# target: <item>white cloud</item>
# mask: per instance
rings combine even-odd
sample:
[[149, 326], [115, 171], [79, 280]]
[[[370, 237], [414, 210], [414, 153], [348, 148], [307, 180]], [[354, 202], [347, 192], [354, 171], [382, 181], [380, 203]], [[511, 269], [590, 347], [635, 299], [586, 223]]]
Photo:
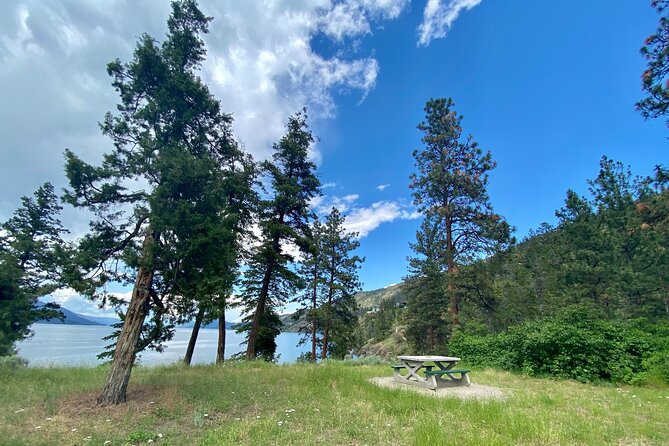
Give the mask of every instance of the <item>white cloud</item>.
[[328, 182], [323, 184], [322, 183], [321, 188], [324, 189], [330, 188], [334, 188], [338, 185], [337, 184], [336, 182]]
[[386, 188], [390, 186], [390, 184], [381, 184], [383, 185], [379, 185], [375, 188], [379, 191], [382, 191], [386, 189]]
[[[53, 181], [57, 189], [64, 186], [62, 151], [68, 147], [88, 161], [97, 161], [112, 145], [101, 135], [97, 124], [108, 110], [114, 110], [119, 99], [104, 68], [113, 59], [130, 60], [138, 36], [145, 32], [161, 40], [165, 34], [169, 2], [110, 0], [102, 3], [83, 0], [7, 0], [0, 3], [0, 83], [6, 86], [0, 106], [0, 218], [6, 218], [5, 212], [18, 206], [20, 195], [27, 195], [46, 180]], [[215, 18], [205, 39], [209, 55], [200, 74], [222, 104], [222, 109], [234, 115], [233, 129], [250, 153], [261, 159], [268, 156], [272, 145], [283, 133], [287, 117], [307, 105], [311, 124], [335, 116], [335, 95], [352, 93], [363, 99], [374, 88], [380, 68], [376, 58], [349, 51], [352, 43], [342, 42], [335, 58], [318, 54], [310, 45], [318, 33], [334, 37], [367, 35], [370, 22], [396, 19], [407, 4], [406, 0], [351, 0], [343, 3], [329, 0], [279, 0], [272, 2], [225, 0], [201, 0], [201, 10]], [[316, 149], [313, 159], [320, 160]]]
[[[55, 302], [71, 311], [84, 315], [97, 316], [117, 317], [113, 308], [100, 308], [99, 304], [81, 295], [71, 288], [63, 288], [57, 290], [51, 294], [40, 299], [46, 302]], [[131, 291], [124, 293], [110, 293], [129, 301]]]
[[372, 204], [370, 207], [353, 209], [346, 217], [345, 224], [347, 231], [359, 233], [359, 238], [363, 238], [378, 227], [383, 223], [392, 222], [398, 219], [405, 220], [410, 220], [420, 218], [420, 213], [408, 209], [407, 206], [397, 202], [389, 201], [380, 201]]
[[431, 40], [445, 37], [448, 31], [463, 9], [469, 10], [480, 4], [482, 0], [428, 0], [423, 13], [423, 20], [418, 30], [419, 33], [418, 46], [428, 46]]
[[365, 15], [361, 5], [354, 2], [348, 2], [335, 5], [323, 18], [323, 32], [334, 39], [340, 41], [346, 37], [358, 36], [358, 35], [371, 33], [370, 29], [370, 25]]

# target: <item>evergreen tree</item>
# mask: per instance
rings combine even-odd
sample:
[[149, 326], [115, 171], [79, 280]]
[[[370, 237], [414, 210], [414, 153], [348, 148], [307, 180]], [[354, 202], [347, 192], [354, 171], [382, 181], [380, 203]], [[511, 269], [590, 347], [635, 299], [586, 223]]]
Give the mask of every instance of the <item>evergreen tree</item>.
[[641, 49], [641, 53], [647, 61], [648, 65], [642, 76], [642, 88], [649, 95], [645, 98], [637, 102], [636, 106], [644, 118], [654, 118], [666, 115], [669, 111], [669, 84], [667, 84], [669, 73], [669, 18], [667, 14], [669, 10], [669, 0], [652, 0], [651, 4], [661, 16], [657, 30], [645, 40], [644, 45]]
[[31, 336], [30, 325], [35, 321], [59, 317], [63, 317], [56, 304], [38, 305], [37, 298], [50, 294], [62, 285], [61, 279], [65, 248], [61, 235], [67, 232], [58, 219], [61, 208], [52, 185], [46, 182], [34, 193], [34, 197], [22, 197], [22, 206], [1, 226], [0, 239], [0, 356], [10, 355], [14, 353], [14, 343]]
[[[255, 249], [249, 260], [242, 284], [243, 291], [241, 297], [246, 314], [242, 331], [248, 331], [246, 357], [252, 359], [259, 356], [258, 345], [261, 328], [267, 336], [278, 334], [275, 309], [281, 306], [302, 287], [300, 278], [291, 268], [294, 257], [284, 249], [286, 244], [292, 244], [304, 252], [311, 251], [309, 228], [311, 213], [308, 202], [319, 193], [320, 183], [314, 172], [317, 166], [307, 158], [314, 139], [307, 125], [306, 110], [289, 118], [286, 133], [274, 147], [273, 161], [261, 163], [269, 178], [271, 192], [267, 199], [261, 200], [259, 213], [260, 243]], [[263, 321], [270, 325], [263, 326]]]
[[354, 341], [352, 335], [357, 324], [355, 295], [360, 289], [360, 283], [358, 277], [358, 270], [364, 259], [352, 253], [361, 245], [357, 239], [359, 233], [347, 232], [344, 226], [345, 219], [337, 209], [333, 207], [325, 220], [317, 246], [321, 254], [323, 279], [323, 291], [325, 295], [319, 312], [323, 332], [321, 358], [326, 359], [328, 355], [342, 357], [353, 347]]
[[409, 244], [418, 257], [409, 257], [409, 275], [406, 279], [407, 304], [405, 315], [407, 326], [406, 336], [415, 350], [426, 353], [434, 353], [443, 351], [448, 341], [450, 319], [447, 309], [443, 302], [446, 291], [445, 285], [446, 265], [443, 261], [446, 247], [444, 234], [443, 219], [433, 215], [427, 215], [423, 220], [416, 234], [416, 242]]
[[[182, 283], [194, 284], [201, 276], [193, 272], [198, 269], [207, 273], [218, 270], [222, 274], [201, 285], [209, 295], [222, 296], [228, 288], [236, 266], [238, 230], [243, 225], [251, 182], [248, 163], [232, 137], [230, 126], [232, 118], [221, 112], [220, 105], [196, 74], [205, 56], [205, 47], [200, 35], [207, 32], [210, 19], [202, 14], [194, 0], [173, 1], [166, 39], [161, 44], [145, 33], [139, 40], [132, 61], [124, 64], [117, 60], [109, 64], [107, 69], [121, 98], [118, 115], [107, 114], [101, 126], [103, 133], [112, 139], [114, 148], [98, 167], [87, 164], [70, 151], [66, 151], [66, 171], [71, 185], [65, 196], [72, 205], [88, 208], [95, 214], [90, 233], [80, 242], [79, 274], [71, 276], [71, 283], [83, 293], [110, 301], [103, 289], [111, 280], [135, 284], [116, 343], [114, 355], [105, 386], [98, 400], [101, 405], [116, 404], [125, 400], [127, 385], [138, 348], [160, 340], [166, 331], [160, 316], [170, 318], [179, 312], [172, 307], [172, 297], [183, 295]], [[139, 341], [147, 314], [151, 314], [156, 326], [142, 345]]]
[[453, 326], [461, 324], [458, 317], [460, 304], [455, 285], [455, 276], [460, 265], [473, 261], [482, 255], [495, 253], [507, 246], [510, 239], [510, 227], [502, 217], [494, 213], [487, 194], [488, 172], [496, 166], [489, 151], [485, 155], [471, 136], [463, 137], [461, 124], [462, 116], [455, 113], [453, 100], [449, 99], [430, 99], [425, 106], [426, 120], [417, 126], [423, 133], [424, 148], [413, 152], [418, 172], [411, 175], [414, 202], [422, 213], [431, 220], [431, 226], [440, 230], [442, 243], [440, 261], [447, 279], [448, 309]]
[[310, 358], [312, 362], [317, 362], [317, 347], [321, 345], [322, 339], [320, 336], [322, 324], [320, 320], [320, 316], [319, 311], [322, 305], [324, 280], [323, 273], [324, 266], [323, 255], [323, 251], [320, 245], [323, 239], [323, 227], [317, 217], [313, 221], [311, 233], [313, 240], [313, 249], [309, 252], [304, 253], [303, 259], [300, 263], [298, 274], [302, 277], [306, 286], [304, 292], [298, 295], [294, 301], [302, 305], [294, 314], [292, 318], [296, 321], [303, 319], [308, 320], [308, 324], [299, 330], [309, 337], [311, 344], [311, 353]]

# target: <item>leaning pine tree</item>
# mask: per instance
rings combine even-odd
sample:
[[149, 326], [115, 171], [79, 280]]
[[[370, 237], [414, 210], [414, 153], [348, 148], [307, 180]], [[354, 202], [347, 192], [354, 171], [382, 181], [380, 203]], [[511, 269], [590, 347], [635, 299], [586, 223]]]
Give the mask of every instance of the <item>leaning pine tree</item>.
[[[210, 19], [204, 16], [193, 0], [173, 1], [166, 39], [161, 44], [146, 34], [140, 38], [131, 62], [123, 64], [118, 60], [110, 63], [107, 69], [121, 98], [116, 117], [109, 112], [101, 126], [104, 134], [112, 139], [115, 148], [104, 157], [100, 167], [89, 165], [71, 152], [66, 150], [66, 170], [70, 185], [65, 198], [73, 205], [89, 209], [97, 217], [91, 223], [91, 231], [81, 242], [78, 260], [79, 270], [70, 279], [71, 285], [90, 296], [108, 300], [109, 296], [97, 292], [111, 282], [135, 283], [130, 301], [127, 305], [104, 389], [98, 399], [98, 405], [117, 404], [124, 401], [146, 314], [172, 314], [169, 295], [173, 295], [179, 277], [183, 278], [181, 284], [195, 282], [194, 270], [186, 271], [179, 266], [189, 262], [189, 268], [220, 270], [222, 265], [211, 266], [214, 249], [201, 250], [209, 244], [236, 240], [245, 194], [249, 186], [248, 170], [244, 167], [246, 160], [231, 136], [231, 117], [221, 112], [220, 105], [196, 74], [205, 56], [205, 47], [200, 35], [207, 32]], [[234, 258], [234, 246], [224, 244], [218, 248], [218, 262]], [[224, 279], [222, 283], [208, 283], [205, 291], [216, 294], [227, 288]]]
[[461, 123], [462, 117], [453, 110], [454, 104], [451, 99], [440, 98], [428, 100], [425, 106], [426, 120], [418, 125], [425, 148], [412, 152], [416, 162], [417, 173], [412, 174], [410, 187], [413, 191], [414, 203], [425, 217], [431, 221], [429, 228], [441, 230], [441, 235], [430, 234], [430, 238], [443, 239], [439, 261], [446, 273], [448, 308], [452, 326], [460, 325], [459, 316], [460, 303], [454, 280], [459, 266], [485, 254], [490, 254], [506, 246], [510, 239], [510, 226], [502, 217], [494, 213], [487, 194], [488, 174], [496, 165], [489, 152], [483, 153], [471, 136], [463, 137]]
[[[312, 212], [309, 207], [310, 200], [319, 194], [320, 183], [315, 174], [316, 165], [309, 160], [309, 151], [314, 139], [307, 125], [307, 117], [305, 111], [291, 117], [287, 125], [287, 132], [275, 146], [272, 161], [263, 163], [262, 167], [267, 174], [271, 189], [266, 200], [261, 200], [259, 214], [260, 242], [249, 259], [249, 266], [244, 275], [241, 298], [246, 314], [241, 330], [248, 331], [246, 357], [251, 360], [259, 356], [271, 358], [273, 354], [274, 339], [279, 332], [280, 326], [276, 309], [287, 302], [301, 284], [300, 277], [290, 268], [294, 258], [285, 249], [286, 244], [291, 244], [303, 251], [311, 250], [309, 222]], [[263, 350], [259, 351], [259, 340], [262, 340]]]

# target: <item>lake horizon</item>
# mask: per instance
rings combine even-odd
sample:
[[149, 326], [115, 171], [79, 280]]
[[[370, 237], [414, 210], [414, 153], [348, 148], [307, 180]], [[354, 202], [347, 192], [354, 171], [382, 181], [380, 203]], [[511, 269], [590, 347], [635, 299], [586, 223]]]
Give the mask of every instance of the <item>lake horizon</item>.
[[[97, 359], [97, 354], [104, 352], [104, 346], [110, 343], [101, 339], [114, 331], [113, 327], [101, 325], [64, 325], [35, 323], [31, 327], [35, 335], [16, 344], [19, 356], [27, 360], [29, 367], [52, 367], [73, 366], [94, 367], [104, 364], [109, 359]], [[173, 339], [165, 343], [165, 351], [146, 350], [139, 354], [138, 364], [145, 366], [169, 365], [183, 360], [191, 333], [192, 328], [176, 328]], [[218, 330], [202, 328], [199, 333], [191, 364], [215, 364], [218, 335]], [[301, 334], [283, 332], [276, 338], [278, 362], [283, 364], [295, 362], [302, 353], [309, 351], [309, 347], [305, 344], [297, 346]], [[225, 360], [245, 350], [244, 335], [231, 330], [226, 330]]]

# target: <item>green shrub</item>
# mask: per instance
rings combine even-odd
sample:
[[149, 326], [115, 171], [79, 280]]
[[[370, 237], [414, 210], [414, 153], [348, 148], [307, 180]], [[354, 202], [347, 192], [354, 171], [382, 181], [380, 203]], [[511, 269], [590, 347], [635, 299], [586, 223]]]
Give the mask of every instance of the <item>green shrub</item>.
[[590, 382], [603, 380], [621, 383], [639, 382], [642, 377], [647, 375], [669, 383], [669, 346], [666, 325], [656, 326], [627, 322], [602, 320], [598, 314], [577, 307], [568, 309], [561, 315], [551, 319], [529, 322], [513, 327], [506, 333], [481, 336], [454, 333], [450, 345], [450, 352], [470, 363], [523, 372], [531, 376], [545, 375]]
[[15, 355], [10, 356], [0, 356], [0, 368], [18, 369], [19, 368], [27, 367], [28, 361], [22, 357]]

